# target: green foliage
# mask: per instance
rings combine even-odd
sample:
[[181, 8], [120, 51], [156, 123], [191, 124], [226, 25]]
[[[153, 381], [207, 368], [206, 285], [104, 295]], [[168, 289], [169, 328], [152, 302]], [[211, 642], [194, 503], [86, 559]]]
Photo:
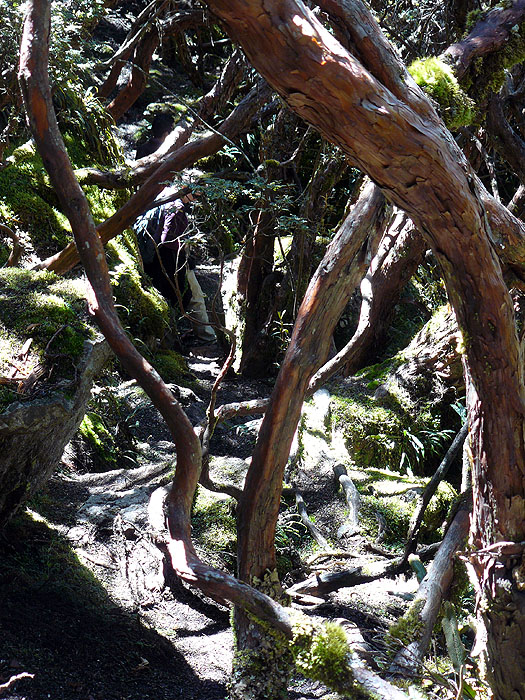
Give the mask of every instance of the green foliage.
[[296, 201], [290, 192], [290, 185], [279, 181], [269, 182], [259, 174], [243, 182], [211, 177], [200, 180], [199, 191], [203, 193], [199, 198], [195, 207], [196, 216], [202, 223], [202, 227], [209, 231], [220, 244], [224, 253], [233, 252], [244, 238], [245, 232], [254, 222], [251, 217], [262, 208], [271, 217], [274, 227], [281, 236], [292, 235], [296, 230], [307, 227], [305, 220], [296, 214]]
[[415, 573], [419, 584], [421, 584], [427, 573], [426, 569], [418, 555], [411, 553], [408, 558], [408, 562]]
[[453, 606], [449, 601], [444, 601], [443, 608], [442, 626], [445, 637], [447, 649], [455, 671], [459, 673], [465, 661], [466, 655], [466, 651], [459, 634], [458, 626]]
[[432, 457], [439, 456], [450, 439], [452, 431], [439, 428], [439, 416], [434, 416], [430, 407], [423, 405], [405, 407], [392, 394], [380, 400], [370, 395], [385, 379], [396, 365], [403, 361], [399, 357], [363, 370], [358, 374], [366, 384], [346, 387], [333, 398], [332, 418], [336, 426], [341, 426], [346, 444], [353, 458], [360, 467], [379, 467], [398, 471], [402, 473], [423, 472], [425, 463]]
[[[89, 35], [89, 29], [105, 12], [104, 0], [64, 0], [51, 5], [51, 30], [49, 60], [49, 70], [57, 114], [61, 127], [86, 145], [101, 162], [110, 163], [117, 153], [110, 131], [111, 119], [90, 88], [93, 83], [93, 45]], [[7, 93], [13, 103], [17, 102], [19, 90], [16, 80], [16, 74], [24, 8], [24, 4], [16, 0], [0, 0], [0, 55], [6, 60], [0, 79], [0, 95]], [[25, 129], [23, 121], [19, 120], [19, 130]]]
[[448, 128], [452, 130], [471, 124], [474, 116], [474, 102], [461, 88], [450, 66], [434, 57], [419, 59], [410, 64], [409, 70], [418, 85], [431, 97], [438, 103], [444, 121]]
[[[69, 136], [68, 152], [76, 167], [103, 165], [114, 165], [123, 162], [123, 155], [115, 140], [111, 129], [114, 124], [113, 120], [103, 105], [94, 94], [94, 89], [89, 87], [79, 91], [78, 84], [65, 83], [58, 86], [54, 92], [54, 104], [60, 129], [66, 142]], [[76, 148], [73, 152], [73, 144]]]

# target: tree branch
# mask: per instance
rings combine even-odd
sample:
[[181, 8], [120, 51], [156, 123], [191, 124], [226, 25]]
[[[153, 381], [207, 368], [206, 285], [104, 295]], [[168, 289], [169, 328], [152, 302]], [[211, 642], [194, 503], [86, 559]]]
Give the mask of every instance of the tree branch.
[[517, 0], [508, 8], [497, 7], [492, 10], [480, 21], [474, 27], [465, 39], [451, 46], [442, 54], [442, 58], [452, 65], [457, 79], [461, 80], [474, 60], [499, 50], [504, 47], [511, 37], [515, 26], [520, 24], [525, 17], [525, 0]]
[[[131, 225], [164, 188], [166, 179], [192, 165], [199, 159], [217, 152], [227, 140], [233, 138], [249, 125], [258, 108], [270, 97], [271, 92], [269, 87], [258, 85], [243, 99], [219, 128], [217, 132], [210, 134], [185, 145], [172, 154], [166, 156], [154, 172], [134, 195], [111, 217], [96, 227], [102, 243], [106, 243]], [[39, 265], [35, 269], [49, 269], [58, 274], [64, 274], [80, 261], [74, 244], [70, 244], [65, 248]]]

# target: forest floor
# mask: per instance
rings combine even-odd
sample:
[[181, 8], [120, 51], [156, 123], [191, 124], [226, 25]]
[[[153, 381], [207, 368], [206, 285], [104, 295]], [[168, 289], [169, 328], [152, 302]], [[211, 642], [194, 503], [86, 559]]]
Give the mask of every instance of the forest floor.
[[[154, 490], [169, 483], [174, 464], [173, 447], [161, 418], [133, 380], [114, 386], [113, 392], [127, 408], [136, 447], [130, 467], [104, 472], [79, 470], [74, 448], [66, 451], [60, 469], [23, 515], [13, 521], [0, 541], [0, 685], [21, 672], [30, 674], [0, 693], [7, 700], [142, 700], [153, 699], [218, 700], [226, 697], [233, 650], [229, 610], [169, 576], [162, 555], [149, 537], [148, 504]], [[337, 591], [310, 607], [314, 616], [344, 619], [347, 625], [359, 629], [367, 642], [370, 659], [385, 660], [383, 637], [389, 625], [402, 615], [418, 583], [409, 575]], [[315, 523], [336, 543], [337, 530], [345, 519], [345, 503], [334, 482], [332, 467], [337, 458], [313, 424], [307, 457], [301, 463], [302, 492]], [[234, 571], [233, 504], [230, 498], [200, 490], [196, 501], [194, 537], [198, 551], [209, 562]], [[246, 418], [233, 420], [218, 428], [212, 443], [212, 477], [241, 483], [261, 421]], [[195, 379], [191, 388], [173, 387], [194, 424], [203, 417], [211, 385], [219, 369], [219, 349], [190, 349], [187, 362]], [[293, 571], [283, 578], [286, 586], [307, 578], [312, 569], [303, 562], [316, 550], [306, 535], [292, 504], [285, 506], [279, 524], [279, 553]], [[225, 379], [220, 397], [220, 403], [268, 395], [270, 383]], [[324, 686], [298, 677], [292, 680], [290, 696], [293, 700], [333, 697]], [[363, 557], [365, 537], [358, 533], [337, 544], [358, 562]], [[317, 421], [323, 409], [316, 405], [309, 414]], [[348, 558], [342, 558], [335, 567], [348, 567]]]

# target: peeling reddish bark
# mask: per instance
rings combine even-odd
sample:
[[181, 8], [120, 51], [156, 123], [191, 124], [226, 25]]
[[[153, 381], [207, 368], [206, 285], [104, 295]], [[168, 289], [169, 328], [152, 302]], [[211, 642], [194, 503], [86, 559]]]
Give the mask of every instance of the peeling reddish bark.
[[[474, 510], [471, 535], [472, 545], [479, 549], [498, 541], [525, 542], [525, 455], [524, 432], [525, 397], [522, 356], [515, 327], [513, 307], [491, 239], [481, 184], [432, 108], [423, 106], [424, 96], [408, 82], [404, 91], [399, 91], [403, 70], [386, 71], [384, 85], [375, 76], [376, 65], [365, 66], [339, 44], [304, 6], [291, 0], [207, 0], [207, 4], [223, 21], [231, 37], [243, 46], [251, 62], [297, 113], [316, 127], [327, 139], [339, 145], [356, 166], [368, 174], [397, 206], [405, 210], [425, 237], [442, 267], [450, 301], [463, 334], [474, 486]], [[257, 541], [260, 549], [241, 547], [241, 575], [247, 576], [272, 560], [260, 553], [268, 549], [267, 535], [249, 532], [249, 520], [265, 523], [274, 506], [267, 487], [286, 456], [267, 444], [272, 435], [279, 435], [279, 444], [288, 442], [288, 422], [294, 423], [295, 403], [278, 380], [248, 475], [253, 500], [241, 520], [247, 529], [242, 542]], [[525, 614], [516, 612], [516, 631], [507, 652], [501, 611], [505, 609], [505, 587], [511, 590], [514, 610], [525, 610], [525, 595], [510, 571], [523, 571], [523, 552], [515, 557], [511, 568], [501, 559], [489, 584], [486, 565], [476, 570], [484, 596], [497, 605], [495, 619], [484, 617], [494, 636], [488, 650], [501, 671], [496, 683], [501, 697], [525, 697]], [[286, 369], [286, 358], [282, 371], [290, 372], [290, 386], [300, 386], [293, 363]], [[370, 43], [356, 42], [362, 58], [369, 55]], [[357, 0], [341, 2], [366, 14], [366, 8]], [[373, 20], [369, 18], [364, 38], [374, 37]], [[374, 52], [384, 44], [377, 27]], [[504, 685], [504, 677], [512, 678], [510, 689]], [[300, 333], [300, 318], [293, 333]]]

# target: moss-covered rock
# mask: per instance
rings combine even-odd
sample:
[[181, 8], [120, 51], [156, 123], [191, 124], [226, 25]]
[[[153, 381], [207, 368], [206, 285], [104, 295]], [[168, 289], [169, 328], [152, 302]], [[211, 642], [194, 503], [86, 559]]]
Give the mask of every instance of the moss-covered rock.
[[[18, 232], [24, 233], [25, 243], [29, 253], [34, 252], [40, 259], [57, 252], [71, 241], [71, 228], [67, 219], [60, 209], [59, 203], [41, 159], [33, 142], [29, 141], [16, 147], [6, 160], [7, 166], [0, 171], [0, 220]], [[128, 193], [124, 191], [111, 191], [92, 186], [84, 188], [94, 218], [97, 223], [111, 216], [126, 200]], [[98, 166], [97, 155], [89, 150], [89, 143], [66, 133], [63, 138], [74, 168], [89, 163], [90, 166]], [[120, 158], [113, 138], [107, 135], [103, 141], [107, 152], [114, 152], [116, 161]]]
[[89, 445], [97, 457], [103, 471], [117, 468], [117, 446], [113, 436], [106, 426], [102, 418], [99, 414], [92, 412], [85, 413], [85, 415], [79, 427], [79, 432], [82, 437]]
[[107, 244], [108, 258], [111, 281], [118, 312], [124, 326], [135, 340], [144, 343], [150, 350], [154, 347], [155, 339], [163, 339], [166, 334], [170, 332], [173, 324], [169, 305], [162, 295], [154, 288], [141, 270], [139, 264], [140, 256], [135, 235], [132, 230], [128, 230]]
[[474, 117], [474, 111], [475, 103], [461, 88], [455, 76], [451, 67], [436, 57], [418, 59], [410, 65], [409, 71], [418, 85], [438, 104], [444, 121], [448, 128], [452, 130], [471, 124]]
[[374, 397], [372, 392], [376, 385], [372, 384], [373, 390], [368, 389], [368, 384], [377, 380], [368, 380], [368, 376], [364, 381], [348, 382], [344, 384], [339, 384], [331, 404], [332, 430], [341, 432], [350, 455], [359, 467], [377, 466], [385, 468], [397, 468], [400, 463], [402, 449], [403, 411], [398, 412], [390, 407], [381, 405]]
[[15, 150], [4, 169], [0, 170], [0, 220], [17, 232], [25, 232], [35, 252], [40, 258], [56, 252], [66, 245], [71, 238], [71, 231], [67, 218], [58, 210], [56, 198], [50, 186], [41, 160], [30, 141]]
[[175, 383], [181, 386], [190, 386], [195, 384], [195, 380], [189, 369], [186, 361], [184, 357], [178, 353], [172, 350], [161, 350], [155, 354], [152, 363], [153, 365], [164, 381], [168, 383]]
[[[68, 280], [45, 271], [37, 272], [15, 268], [7, 268], [0, 271], [0, 376], [13, 377], [21, 381], [37, 368], [42, 368], [44, 378], [52, 373], [53, 383], [74, 377], [75, 367], [84, 349], [84, 342], [95, 337], [95, 329], [87, 313], [85, 299], [85, 284], [80, 280]], [[7, 383], [0, 390], [0, 402], [5, 405], [15, 398], [14, 392], [6, 389]], [[22, 348], [29, 343], [27, 350], [21, 357]]]

